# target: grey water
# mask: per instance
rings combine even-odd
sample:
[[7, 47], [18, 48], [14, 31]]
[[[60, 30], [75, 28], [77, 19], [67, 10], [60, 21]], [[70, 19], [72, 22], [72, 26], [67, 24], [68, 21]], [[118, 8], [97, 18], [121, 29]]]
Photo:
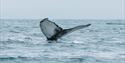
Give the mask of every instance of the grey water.
[[50, 43], [49, 44], [47, 40], [46, 42], [46, 38], [42, 33], [39, 26], [40, 19], [33, 20], [31, 19], [1, 19], [0, 22], [0, 63], [125, 63], [125, 20], [69, 20], [60, 20], [52, 19], [54, 22], [63, 28], [70, 28], [79, 25], [89, 24], [88, 23], [92, 24], [91, 26], [74, 32], [68, 35], [63, 37], [56, 42]]

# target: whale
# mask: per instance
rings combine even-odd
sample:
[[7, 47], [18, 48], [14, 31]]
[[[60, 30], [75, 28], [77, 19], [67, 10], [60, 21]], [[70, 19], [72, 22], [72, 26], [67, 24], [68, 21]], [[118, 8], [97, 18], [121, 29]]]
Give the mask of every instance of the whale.
[[40, 28], [42, 32], [46, 37], [47, 40], [52, 41], [56, 41], [60, 38], [72, 32], [80, 29], [85, 28], [91, 25], [92, 24], [81, 25], [73, 27], [68, 29], [64, 29], [56, 24], [56, 23], [51, 21], [47, 18], [45, 18], [41, 20], [40, 23]]

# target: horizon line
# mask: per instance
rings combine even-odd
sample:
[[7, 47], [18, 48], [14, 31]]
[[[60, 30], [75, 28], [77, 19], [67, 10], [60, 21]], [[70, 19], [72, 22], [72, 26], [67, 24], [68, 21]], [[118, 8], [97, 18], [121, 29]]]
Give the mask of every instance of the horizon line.
[[5, 20], [9, 19], [13, 19], [17, 20], [15, 19], [24, 20], [22, 19], [29, 20], [37, 20], [47, 18], [57, 20], [125, 20], [125, 18], [106, 18], [108, 19], [104, 18], [106, 19], [100, 18], [55, 18], [47, 17], [41, 18], [43, 17], [39, 18], [4, 18], [0, 17], [0, 19], [7, 19]]

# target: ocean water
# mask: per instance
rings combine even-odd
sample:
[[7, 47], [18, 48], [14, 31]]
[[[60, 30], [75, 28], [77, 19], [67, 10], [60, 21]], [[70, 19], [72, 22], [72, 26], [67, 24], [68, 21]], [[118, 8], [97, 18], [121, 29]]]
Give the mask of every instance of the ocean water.
[[35, 20], [19, 19], [21, 20], [15, 19], [1, 19], [0, 22], [0, 63], [125, 63], [125, 20], [53, 20], [55, 19], [51, 20], [57, 23], [57, 24], [63, 28], [70, 28], [78, 25], [87, 24], [89, 23], [92, 24], [91, 26], [74, 32], [63, 37], [56, 42], [50, 43], [47, 42], [45, 37], [42, 33], [40, 29], [39, 24], [40, 20]]

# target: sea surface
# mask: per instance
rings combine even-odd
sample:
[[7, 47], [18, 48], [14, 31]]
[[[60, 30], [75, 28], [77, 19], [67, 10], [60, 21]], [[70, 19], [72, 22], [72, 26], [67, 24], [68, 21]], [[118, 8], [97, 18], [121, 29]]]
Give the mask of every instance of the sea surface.
[[80, 20], [66, 19], [68, 20], [62, 19], [57, 19], [59, 20], [53, 19], [49, 19], [51, 20], [63, 28], [71, 28], [78, 25], [91, 24], [93, 24], [92, 25], [86, 28], [81, 29], [65, 36], [60, 39], [57, 41], [53, 41], [53, 43], [48, 43], [45, 36], [42, 33], [39, 26], [40, 20], [40, 19], [32, 20], [34, 19], [0, 19], [0, 63], [125, 63], [125, 20]]

